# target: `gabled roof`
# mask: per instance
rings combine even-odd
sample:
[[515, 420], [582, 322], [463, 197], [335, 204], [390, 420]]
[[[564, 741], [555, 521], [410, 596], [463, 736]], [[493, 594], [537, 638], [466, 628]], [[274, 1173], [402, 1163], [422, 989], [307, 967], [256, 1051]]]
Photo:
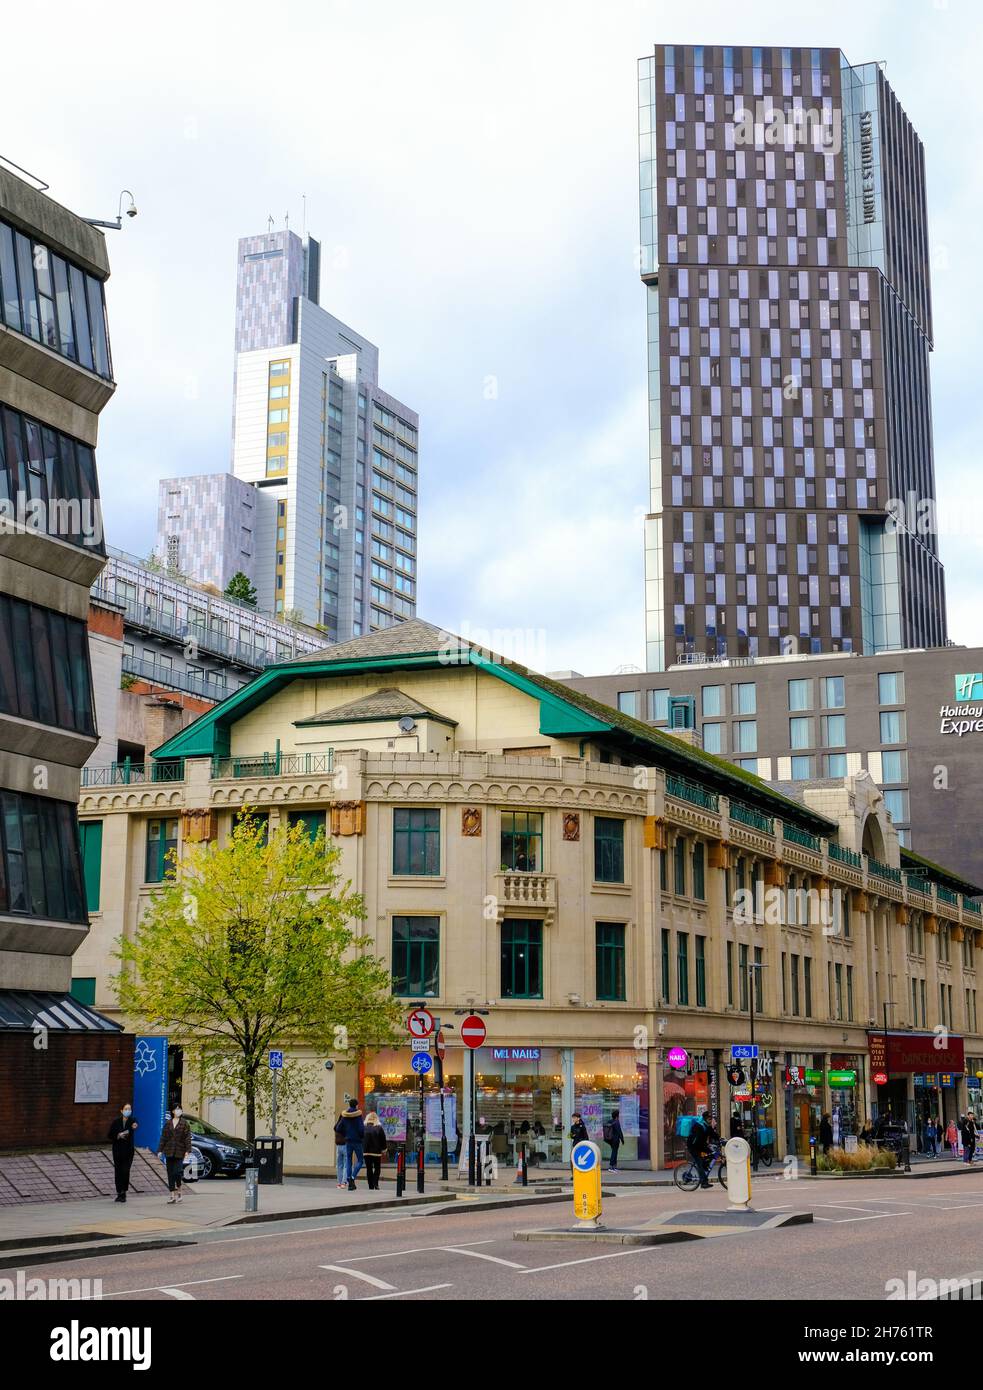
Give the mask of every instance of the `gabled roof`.
[[404, 717], [432, 719], [456, 727], [458, 722], [440, 714], [394, 687], [387, 687], [378, 690], [369, 695], [339, 705], [304, 719], [294, 721], [295, 727], [303, 727], [383, 720]]
[[152, 752], [155, 759], [225, 754], [231, 725], [296, 679], [340, 674], [472, 666], [523, 691], [540, 703], [540, 733], [547, 737], [601, 740], [642, 765], [656, 765], [687, 777], [695, 777], [715, 791], [745, 801], [771, 815], [790, 816], [797, 824], [823, 836], [836, 833], [836, 823], [775, 790], [768, 783], [729, 762], [633, 718], [582, 693], [418, 618], [366, 636], [268, 668], [259, 676]]

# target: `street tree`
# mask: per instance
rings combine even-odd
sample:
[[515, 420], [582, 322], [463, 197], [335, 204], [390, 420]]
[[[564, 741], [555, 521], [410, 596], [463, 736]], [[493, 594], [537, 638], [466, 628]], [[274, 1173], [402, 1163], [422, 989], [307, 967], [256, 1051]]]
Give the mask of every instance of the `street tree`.
[[288, 1133], [309, 1127], [321, 1108], [323, 1061], [340, 1054], [351, 1060], [364, 1047], [392, 1044], [400, 1010], [391, 997], [387, 967], [368, 950], [372, 941], [357, 930], [364, 913], [362, 900], [339, 875], [340, 850], [319, 831], [313, 839], [304, 823], [267, 835], [267, 821], [245, 810], [225, 843], [189, 844], [180, 858], [169, 861], [168, 876], [148, 905], [133, 936], [117, 942], [118, 973], [112, 979], [121, 1007], [134, 1026], [168, 1035], [172, 1045], [182, 1048], [205, 1093], [230, 1095], [245, 1112], [248, 1141], [256, 1137], [256, 1109], [269, 1110], [269, 1049], [303, 1049], [314, 1056], [313, 1066], [289, 1058], [277, 1088], [279, 1107]]

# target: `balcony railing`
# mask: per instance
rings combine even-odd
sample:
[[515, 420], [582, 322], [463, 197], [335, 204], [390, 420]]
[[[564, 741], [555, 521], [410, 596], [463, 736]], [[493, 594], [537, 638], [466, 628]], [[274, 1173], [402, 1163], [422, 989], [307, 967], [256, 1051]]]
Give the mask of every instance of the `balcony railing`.
[[670, 774], [666, 774], [666, 794], [688, 802], [706, 810], [717, 813], [719, 809], [719, 800], [717, 795], [698, 784], [681, 777]]
[[868, 873], [901, 886], [902, 882], [901, 870], [881, 863], [872, 858], [868, 857]]
[[536, 873], [504, 872], [500, 876], [503, 888], [502, 901], [511, 906], [517, 906], [537, 909], [554, 907], [556, 903], [556, 876]]
[[830, 840], [828, 850], [830, 858], [860, 870], [862, 866], [862, 858], [860, 854], [840, 845]]
[[951, 891], [941, 885], [936, 884], [936, 893], [937, 899], [952, 906], [958, 906], [959, 901], [958, 894]]
[[115, 762], [104, 768], [82, 768], [81, 787], [87, 787], [127, 785], [151, 782], [155, 783], [182, 782], [185, 776], [184, 759], [172, 759], [147, 763]]
[[981, 904], [976, 901], [963, 897], [963, 908], [968, 911], [977, 915], [981, 915]]
[[817, 854], [821, 852], [821, 843], [818, 837], [793, 825], [783, 824], [783, 839], [788, 842], [799, 845]]
[[240, 687], [236, 685], [231, 687], [184, 669], [167, 666], [124, 653], [122, 660], [122, 671], [154, 684], [196, 695], [219, 703]]
[[930, 882], [916, 874], [909, 873], [905, 873], [905, 881], [909, 890], [915, 891], [927, 895], [931, 895], [931, 887]]
[[730, 819], [769, 835], [774, 835], [774, 823], [773, 819], [740, 802], [731, 800], [729, 808]]
[[236, 757], [217, 757], [212, 759], [212, 779], [255, 777], [267, 777], [309, 775], [325, 775], [333, 772], [334, 750], [330, 749], [324, 754], [263, 753], [259, 755]]

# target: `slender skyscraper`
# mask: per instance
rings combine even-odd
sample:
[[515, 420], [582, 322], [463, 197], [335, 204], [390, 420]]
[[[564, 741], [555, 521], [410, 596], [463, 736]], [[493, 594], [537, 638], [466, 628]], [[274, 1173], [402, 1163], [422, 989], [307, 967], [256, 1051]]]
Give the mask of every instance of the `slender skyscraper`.
[[648, 300], [650, 501], [646, 530], [647, 665], [658, 670], [679, 659], [848, 650], [869, 652], [945, 643], [944, 575], [934, 527], [917, 523], [935, 497], [929, 373], [932, 333], [924, 159], [922, 145], [877, 63], [852, 68], [839, 50], [660, 46], [639, 64], [641, 272]]

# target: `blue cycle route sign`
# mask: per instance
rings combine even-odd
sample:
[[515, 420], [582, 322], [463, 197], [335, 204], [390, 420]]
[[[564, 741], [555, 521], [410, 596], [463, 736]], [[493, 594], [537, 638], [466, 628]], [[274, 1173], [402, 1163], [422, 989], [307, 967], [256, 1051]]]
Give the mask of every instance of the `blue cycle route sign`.
[[732, 1060], [747, 1060], [756, 1059], [759, 1054], [758, 1045], [731, 1045], [731, 1056]]
[[433, 1060], [429, 1054], [423, 1053], [417, 1053], [413, 1055], [411, 1062], [412, 1069], [418, 1074], [424, 1074], [428, 1073], [432, 1070]]
[[598, 1162], [598, 1154], [595, 1146], [586, 1140], [575, 1145], [571, 1154], [571, 1160], [573, 1167], [582, 1172], [591, 1172]]
[[269, 1053], [269, 1069], [274, 1071], [283, 1069], [283, 1052], [280, 1050], [271, 1050]]

